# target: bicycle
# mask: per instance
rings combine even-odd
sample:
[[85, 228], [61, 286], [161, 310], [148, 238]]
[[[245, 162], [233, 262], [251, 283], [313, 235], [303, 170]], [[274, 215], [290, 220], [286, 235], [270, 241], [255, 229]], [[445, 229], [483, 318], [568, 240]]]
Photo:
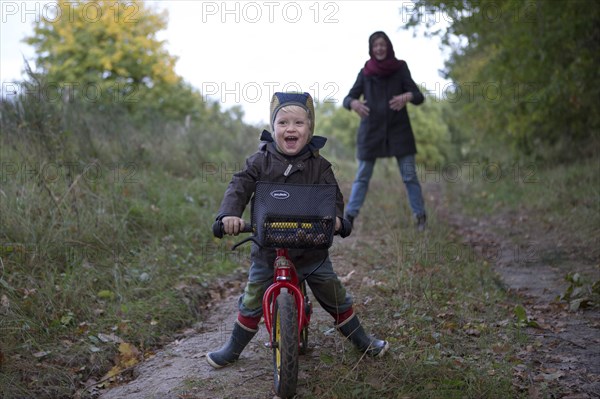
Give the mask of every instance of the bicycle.
[[[244, 239], [233, 246], [232, 250], [246, 242], [251, 241], [262, 247], [275, 248], [274, 274], [273, 282], [264, 293], [262, 302], [264, 323], [269, 333], [269, 341], [266, 345], [273, 350], [274, 391], [281, 399], [295, 396], [298, 378], [299, 354], [305, 354], [308, 348], [309, 325], [312, 312], [312, 304], [307, 292], [306, 279], [322, 265], [317, 266], [301, 280], [289, 255], [288, 248], [327, 248], [332, 244], [335, 227], [335, 200], [337, 189], [335, 185], [295, 185], [258, 182], [255, 194], [251, 223], [245, 223], [244, 233], [253, 233], [252, 237]], [[213, 224], [213, 236], [220, 238], [224, 236], [222, 223], [218, 221]], [[296, 200], [298, 195], [310, 198], [310, 212], [305, 211], [307, 202]], [[350, 234], [351, 226], [345, 221], [342, 229], [344, 237]], [[300, 207], [289, 207], [290, 203], [284, 201], [292, 197]], [[317, 192], [321, 198], [314, 197]]]

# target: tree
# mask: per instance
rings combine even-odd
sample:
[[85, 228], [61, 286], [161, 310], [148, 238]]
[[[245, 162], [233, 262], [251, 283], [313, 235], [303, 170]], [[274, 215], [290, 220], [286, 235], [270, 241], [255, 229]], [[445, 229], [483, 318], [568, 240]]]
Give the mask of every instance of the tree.
[[433, 96], [426, 94], [426, 100], [422, 105], [418, 106], [407, 105], [411, 123], [414, 133], [418, 152], [416, 158], [418, 164], [422, 164], [427, 166], [443, 164], [451, 158], [451, 139], [448, 125], [445, 119], [445, 110], [449, 105], [446, 101], [437, 99]]
[[[484, 130], [485, 134], [499, 136], [525, 153], [540, 154], [540, 148], [552, 146], [564, 153], [567, 149], [570, 153], [598, 134], [600, 123], [597, 101], [600, 96], [600, 75], [598, 71], [600, 48], [600, 9], [597, 3], [584, 0], [573, 0], [558, 3], [551, 0], [416, 0], [410, 10], [410, 18], [405, 27], [410, 28], [424, 25], [428, 34], [442, 34], [444, 43], [452, 47], [452, 54], [446, 66], [448, 75], [456, 84], [462, 97], [457, 104], [465, 120], [471, 123], [470, 129]], [[432, 32], [442, 15], [448, 23], [447, 28]]]
[[161, 108], [166, 112], [176, 110], [178, 106], [173, 92], [179, 91], [179, 101], [182, 94], [191, 94], [191, 90], [174, 71], [176, 59], [164, 49], [164, 42], [157, 39], [156, 33], [167, 26], [167, 12], [157, 13], [138, 0], [118, 1], [90, 1], [76, 2], [60, 0], [56, 4], [56, 14], [52, 16], [47, 15], [35, 22], [34, 35], [24, 40], [37, 50], [35, 64], [48, 86], [73, 100], [105, 104], [122, 104], [131, 110], [142, 108]]
[[356, 146], [356, 134], [360, 119], [357, 115], [334, 103], [326, 102], [317, 102], [315, 110], [316, 116], [316, 134], [324, 136], [330, 140], [327, 147], [329, 152], [330, 150], [334, 156], [349, 158], [353, 159]]

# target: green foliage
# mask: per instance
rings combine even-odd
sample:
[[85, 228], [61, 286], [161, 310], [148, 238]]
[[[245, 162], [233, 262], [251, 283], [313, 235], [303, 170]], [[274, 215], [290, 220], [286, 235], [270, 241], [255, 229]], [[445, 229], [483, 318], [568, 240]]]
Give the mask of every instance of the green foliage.
[[[598, 159], [586, 159], [575, 162], [555, 165], [551, 168], [541, 168], [535, 163], [521, 164], [517, 162], [510, 164], [498, 164], [498, 169], [503, 169], [502, 177], [498, 179], [486, 179], [479, 176], [450, 185], [447, 191], [451, 202], [455, 202], [464, 214], [479, 218], [492, 216], [508, 225], [520, 224], [519, 229], [526, 230], [526, 237], [537, 237], [533, 245], [528, 244], [522, 253], [524, 262], [542, 262], [565, 273], [566, 289], [555, 299], [568, 303], [571, 312], [590, 307], [596, 307], [600, 304], [597, 266], [589, 268], [582, 266], [587, 264], [596, 265], [600, 255], [597, 238], [600, 215], [598, 211], [600, 178], [598, 174]], [[522, 314], [515, 312], [519, 322], [530, 322]], [[492, 223], [489, 228], [499, 228]]]
[[526, 0], [479, 0], [475, 1], [417, 0], [407, 27], [418, 27], [424, 23], [426, 28], [434, 29], [431, 23], [443, 15], [450, 23], [447, 29], [438, 31], [447, 45], [452, 45], [452, 55], [447, 65], [448, 75], [457, 85], [462, 121], [462, 129], [475, 136], [481, 134], [499, 136], [523, 153], [544, 157], [552, 155], [544, 152], [544, 148], [556, 149], [562, 158], [568, 158], [568, 154], [590, 154], [597, 150], [598, 142], [594, 139], [600, 127], [600, 114], [596, 103], [600, 95], [600, 75], [597, 71], [598, 57], [600, 50], [600, 8], [596, 3], [585, 0], [568, 1], [558, 6], [551, 0], [530, 1]]
[[519, 304], [514, 307], [514, 312], [516, 319], [516, 326], [520, 328], [526, 327], [530, 327], [539, 328], [539, 326], [537, 322], [533, 320], [530, 320], [526, 310], [522, 305]]
[[417, 146], [417, 163], [425, 165], [439, 165], [450, 159], [452, 154], [451, 145], [451, 138], [448, 123], [446, 120], [446, 111], [451, 105], [445, 101], [436, 100], [433, 96], [426, 95], [425, 103], [419, 106], [408, 105], [408, 110]]
[[569, 310], [574, 312], [589, 307], [600, 307], [600, 279], [592, 280], [583, 276], [577, 272], [569, 272], [565, 277], [565, 279], [569, 284], [564, 293], [559, 296], [558, 300], [569, 302]]
[[[351, 263], [337, 266], [353, 272], [348, 284], [355, 298], [374, 298], [366, 304], [358, 304], [357, 308], [364, 326], [373, 334], [390, 342], [390, 352], [381, 359], [371, 361], [354, 352], [345, 352], [334, 368], [324, 363], [309, 383], [313, 398], [334, 397], [340, 398], [369, 397], [453, 398], [459, 397], [486, 398], [524, 397], [515, 386], [511, 386], [512, 369], [517, 361], [513, 355], [518, 349], [513, 326], [508, 323], [513, 305], [495, 278], [489, 263], [478, 256], [475, 251], [433, 214], [429, 231], [426, 237], [415, 231], [409, 206], [398, 206], [399, 202], [406, 203], [404, 187], [375, 174], [361, 216], [359, 236], [352, 245], [338, 248]], [[332, 349], [323, 344], [321, 359]]]
[[158, 111], [169, 116], [183, 117], [190, 113], [195, 95], [193, 90], [174, 71], [176, 59], [164, 49], [164, 42], [157, 39], [156, 33], [167, 26], [167, 13], [156, 13], [143, 2], [136, 0], [125, 3], [108, 1], [91, 1], [73, 2], [62, 0], [57, 2], [59, 12], [56, 18], [41, 18], [35, 22], [33, 35], [24, 40], [36, 50], [35, 63], [45, 80], [44, 84], [37, 82], [38, 90], [43, 93], [55, 90], [61, 94], [64, 101], [75, 99], [100, 105], [119, 104], [131, 111], [145, 109], [139, 119]]
[[316, 104], [315, 110], [316, 118], [316, 130], [315, 134], [324, 136], [328, 138], [327, 149], [334, 157], [347, 158], [353, 158], [356, 147], [356, 134], [359, 123], [359, 117], [355, 114], [332, 102], [322, 102]]
[[[409, 115], [417, 143], [418, 157], [418, 164], [438, 164], [447, 160], [451, 153], [451, 146], [449, 130], [446, 120], [446, 111], [450, 105], [443, 101], [439, 101], [428, 95], [425, 104], [418, 106], [409, 106]], [[317, 104], [315, 111], [317, 123], [317, 134], [325, 136], [329, 139], [327, 150], [336, 158], [351, 158], [356, 148], [356, 136], [360, 120], [357, 114], [349, 111], [342, 107], [330, 102]]]
[[[210, 233], [210, 226], [226, 185], [234, 172], [241, 168], [240, 154], [248, 154], [256, 148], [258, 130], [241, 122], [241, 113], [222, 112], [216, 103], [209, 106], [202, 101], [192, 102], [193, 110], [185, 120], [175, 120], [167, 113], [152, 113], [150, 109], [139, 108], [136, 113], [147, 117], [133, 122], [131, 112], [120, 104], [104, 104], [99, 111], [98, 104], [74, 101], [53, 101], [24, 92], [16, 98], [0, 102], [2, 133], [0, 137], [0, 158], [2, 162], [0, 189], [0, 335], [2, 339], [0, 350], [0, 397], [71, 397], [92, 376], [100, 378], [111, 368], [116, 343], [104, 338], [113, 335], [141, 349], [155, 347], [169, 340], [182, 328], [191, 326], [202, 314], [201, 303], [208, 294], [211, 279], [238, 267], [248, 254], [229, 255], [230, 242], [216, 243]], [[44, 75], [31, 75], [25, 86], [46, 82]]]

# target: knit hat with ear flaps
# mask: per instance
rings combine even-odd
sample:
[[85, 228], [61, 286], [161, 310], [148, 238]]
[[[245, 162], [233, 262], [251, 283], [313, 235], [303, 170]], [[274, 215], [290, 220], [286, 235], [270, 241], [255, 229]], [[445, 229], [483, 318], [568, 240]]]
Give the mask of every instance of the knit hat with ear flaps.
[[310, 128], [311, 136], [313, 135], [315, 127], [315, 116], [313, 100], [309, 93], [281, 92], [275, 92], [272, 98], [270, 107], [271, 127], [274, 132], [274, 122], [278, 111], [287, 106], [294, 105], [301, 107], [307, 111], [310, 122]]

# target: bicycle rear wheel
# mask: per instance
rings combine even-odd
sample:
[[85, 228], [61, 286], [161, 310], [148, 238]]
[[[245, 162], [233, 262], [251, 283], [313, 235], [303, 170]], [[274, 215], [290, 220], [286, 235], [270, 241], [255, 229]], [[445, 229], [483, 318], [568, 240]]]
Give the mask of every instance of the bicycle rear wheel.
[[274, 308], [272, 329], [273, 345], [274, 385], [275, 393], [281, 398], [290, 398], [294, 396], [296, 390], [298, 374], [298, 363], [299, 351], [297, 310], [294, 298], [284, 287], [277, 296]]

